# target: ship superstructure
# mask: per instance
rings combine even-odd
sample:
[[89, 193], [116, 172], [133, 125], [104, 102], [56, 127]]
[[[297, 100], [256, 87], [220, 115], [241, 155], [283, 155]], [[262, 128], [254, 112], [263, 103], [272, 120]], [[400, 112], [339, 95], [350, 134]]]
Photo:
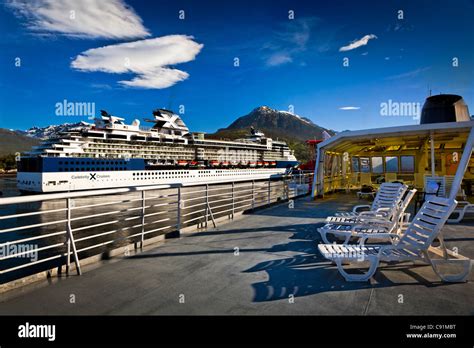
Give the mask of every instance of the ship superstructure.
[[145, 120], [152, 123], [152, 127], [140, 127], [140, 121], [136, 119], [130, 124], [125, 124], [124, 119], [102, 111], [100, 117], [95, 119], [93, 124], [83, 123], [43, 142], [21, 157], [18, 167], [17, 182], [18, 188], [23, 191], [46, 192], [80, 190], [90, 189], [191, 182], [208, 182], [220, 180], [229, 180], [258, 179], [281, 174], [288, 168], [297, 164], [297, 160], [285, 142], [271, 139], [258, 130], [252, 129], [248, 137], [232, 141], [208, 139], [201, 133], [191, 133], [179, 115], [164, 109], [158, 109], [153, 112], [153, 118]]

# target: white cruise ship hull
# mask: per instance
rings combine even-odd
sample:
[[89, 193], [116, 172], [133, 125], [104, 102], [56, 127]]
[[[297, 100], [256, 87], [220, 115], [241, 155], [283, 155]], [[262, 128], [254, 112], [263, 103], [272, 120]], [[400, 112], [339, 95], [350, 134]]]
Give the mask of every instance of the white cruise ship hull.
[[285, 173], [286, 168], [256, 168], [254, 169], [181, 169], [159, 170], [120, 171], [78, 172], [19, 172], [17, 175], [17, 186], [19, 190], [26, 192], [58, 192], [125, 187], [170, 184], [210, 184], [220, 182], [227, 182], [249, 180], [261, 180], [280, 176]]

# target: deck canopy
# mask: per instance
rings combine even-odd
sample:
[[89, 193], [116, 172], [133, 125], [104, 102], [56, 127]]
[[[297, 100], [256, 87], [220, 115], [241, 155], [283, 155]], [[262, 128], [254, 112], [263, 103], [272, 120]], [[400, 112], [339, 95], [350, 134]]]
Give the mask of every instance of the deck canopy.
[[[470, 192], [471, 179], [474, 183], [474, 161], [470, 161], [472, 146], [468, 141], [470, 137], [474, 139], [472, 132], [474, 121], [434, 123], [342, 132], [318, 144], [313, 190], [313, 196], [321, 196], [328, 192], [344, 189], [357, 189], [364, 185], [370, 185], [376, 187], [383, 182], [401, 181], [422, 190], [427, 180], [431, 178], [442, 181], [442, 195], [448, 196], [458, 171], [466, 190]], [[460, 162], [466, 148], [468, 153], [465, 157], [465, 164]]]

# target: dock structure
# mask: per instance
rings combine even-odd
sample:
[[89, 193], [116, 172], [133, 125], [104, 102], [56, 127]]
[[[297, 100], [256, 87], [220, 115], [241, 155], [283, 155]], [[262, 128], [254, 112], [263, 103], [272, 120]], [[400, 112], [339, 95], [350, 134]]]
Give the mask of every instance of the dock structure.
[[[326, 195], [325, 199], [315, 201], [306, 196], [266, 207], [221, 223], [197, 231], [182, 232], [180, 238], [170, 239], [157, 245], [150, 245], [110, 259], [83, 266], [81, 277], [73, 273], [68, 277], [56, 277], [24, 287], [21, 292], [11, 291], [2, 294], [0, 302], [0, 314], [13, 315], [47, 314], [70, 315], [99, 314], [180, 315], [211, 314], [238, 315], [282, 315], [379, 315], [470, 314], [474, 313], [472, 274], [468, 283], [441, 283], [429, 265], [421, 264], [383, 265], [368, 283], [348, 283], [337, 272], [336, 267], [319, 254], [317, 246], [320, 241], [316, 228], [324, 223], [326, 217], [337, 211], [348, 210], [359, 201], [354, 192]], [[447, 248], [454, 248], [467, 257], [474, 258], [474, 221], [464, 220], [460, 224], [443, 226]]]

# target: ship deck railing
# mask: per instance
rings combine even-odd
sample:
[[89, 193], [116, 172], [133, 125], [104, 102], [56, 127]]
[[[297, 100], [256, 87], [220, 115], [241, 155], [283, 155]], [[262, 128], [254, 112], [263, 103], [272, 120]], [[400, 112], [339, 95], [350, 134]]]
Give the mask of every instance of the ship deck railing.
[[3, 289], [27, 279], [73, 272], [81, 273], [81, 264], [95, 258], [113, 254], [120, 250], [125, 253], [168, 238], [179, 237], [182, 231], [204, 228], [211, 223], [215, 226], [222, 219], [233, 219], [235, 215], [309, 194], [313, 172], [300, 173], [268, 179], [232, 181], [215, 180], [205, 184], [178, 184], [145, 186], [43, 194], [0, 198], [0, 279]]

